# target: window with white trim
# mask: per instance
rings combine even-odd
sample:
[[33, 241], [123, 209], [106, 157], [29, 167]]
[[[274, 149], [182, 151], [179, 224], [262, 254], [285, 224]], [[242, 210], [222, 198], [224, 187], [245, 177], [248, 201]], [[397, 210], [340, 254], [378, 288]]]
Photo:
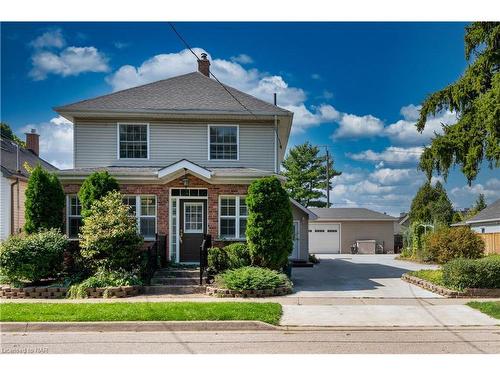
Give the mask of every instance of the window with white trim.
[[118, 126], [119, 149], [118, 151], [120, 159], [148, 159], [148, 124], [124, 124], [120, 123]]
[[81, 206], [77, 195], [67, 195], [67, 232], [68, 238], [73, 239], [77, 239], [81, 225], [82, 225]]
[[225, 126], [209, 125], [209, 160], [238, 160], [238, 126]]
[[132, 213], [136, 216], [139, 233], [147, 240], [155, 239], [156, 233], [157, 209], [156, 196], [150, 195], [127, 195], [123, 197], [123, 203], [129, 206]]
[[234, 239], [246, 239], [246, 229], [248, 213], [245, 198], [244, 196], [220, 196], [219, 215], [219, 233], [221, 238]]

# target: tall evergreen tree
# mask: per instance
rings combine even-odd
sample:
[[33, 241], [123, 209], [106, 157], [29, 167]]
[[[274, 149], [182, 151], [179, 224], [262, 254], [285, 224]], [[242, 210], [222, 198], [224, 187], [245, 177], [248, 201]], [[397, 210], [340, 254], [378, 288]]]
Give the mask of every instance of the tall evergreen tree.
[[84, 180], [78, 193], [78, 197], [82, 208], [82, 216], [85, 217], [89, 215], [92, 204], [97, 200], [102, 198], [112, 191], [119, 191], [119, 185], [115, 178], [110, 175], [107, 171], [101, 171], [99, 172], [95, 172], [90, 175]]
[[416, 124], [418, 130], [423, 131], [429, 117], [438, 113], [443, 110], [449, 110], [457, 113], [458, 121], [454, 124], [444, 124], [443, 129], [443, 134], [435, 136], [429, 146], [425, 148], [420, 160], [420, 168], [426, 173], [429, 180], [434, 172], [441, 173], [446, 177], [453, 166], [458, 165], [470, 184], [477, 176], [483, 159], [488, 160], [490, 168], [500, 167], [500, 22], [475, 22], [466, 27], [465, 40], [465, 57], [470, 63], [461, 77], [456, 81], [443, 89], [428, 96], [422, 105], [419, 119]]
[[467, 213], [465, 218], [468, 219], [475, 215], [487, 207], [487, 206], [484, 194], [480, 193], [474, 205]]
[[26, 198], [25, 203], [25, 231], [28, 233], [33, 233], [43, 229], [48, 229], [53, 228], [62, 229], [63, 225], [63, 215], [65, 196], [59, 180], [56, 175], [45, 170], [38, 164], [31, 172], [25, 194]]
[[434, 187], [427, 181], [417, 192], [412, 202], [409, 215], [412, 222], [451, 224], [454, 212], [453, 207], [442, 184], [438, 181]]
[[11, 128], [7, 123], [1, 122], [0, 125], [0, 132], [1, 138], [3, 138], [11, 140], [16, 143], [21, 147], [25, 147], [25, 142], [23, 142], [20, 138], [15, 135]]
[[[319, 148], [310, 144], [308, 141], [303, 144], [299, 145], [292, 148], [282, 164], [285, 170], [281, 173], [286, 177], [285, 187], [290, 197], [306, 207], [326, 207], [327, 203], [324, 199], [326, 196], [324, 192], [327, 188], [326, 174], [327, 170], [325, 157], [319, 155]], [[337, 171], [333, 168], [333, 162], [331, 159], [329, 171], [330, 180], [328, 186], [330, 190], [332, 187], [332, 180], [335, 176], [339, 176], [342, 173]]]

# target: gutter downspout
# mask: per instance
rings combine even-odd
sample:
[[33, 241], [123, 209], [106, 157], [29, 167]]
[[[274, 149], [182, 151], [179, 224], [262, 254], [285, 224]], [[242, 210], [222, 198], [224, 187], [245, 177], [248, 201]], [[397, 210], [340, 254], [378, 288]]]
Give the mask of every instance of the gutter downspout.
[[275, 173], [278, 174], [279, 172], [279, 157], [278, 144], [279, 140], [278, 133], [278, 126], [277, 115], [274, 115], [274, 119], [275, 135]]
[[[11, 225], [10, 232], [11, 235], [15, 234], [14, 231], [14, 186], [19, 186], [19, 179], [17, 176], [15, 182], [11, 184]], [[16, 206], [18, 209], [18, 204]]]

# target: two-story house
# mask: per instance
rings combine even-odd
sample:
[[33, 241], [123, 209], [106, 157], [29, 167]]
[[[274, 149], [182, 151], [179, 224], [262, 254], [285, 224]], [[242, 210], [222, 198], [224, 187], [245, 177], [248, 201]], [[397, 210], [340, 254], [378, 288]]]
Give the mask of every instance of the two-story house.
[[[249, 184], [254, 180], [263, 176], [278, 175], [279, 167], [284, 155], [292, 125], [293, 113], [227, 86], [223, 86], [209, 76], [210, 63], [204, 54], [198, 62], [198, 71], [56, 108], [57, 113], [74, 123], [74, 169], [58, 172], [67, 196], [67, 231], [70, 238], [76, 238], [81, 220], [77, 193], [83, 180], [95, 170], [106, 170], [118, 180], [121, 191], [137, 216], [139, 230], [146, 240], [153, 240], [156, 234], [167, 236], [166, 257], [176, 262], [190, 263], [199, 261], [199, 248], [204, 233], [210, 233], [216, 242], [244, 240], [247, 217], [245, 198]], [[308, 210], [293, 202], [294, 224], [296, 231], [296, 244], [291, 258], [308, 260]]]

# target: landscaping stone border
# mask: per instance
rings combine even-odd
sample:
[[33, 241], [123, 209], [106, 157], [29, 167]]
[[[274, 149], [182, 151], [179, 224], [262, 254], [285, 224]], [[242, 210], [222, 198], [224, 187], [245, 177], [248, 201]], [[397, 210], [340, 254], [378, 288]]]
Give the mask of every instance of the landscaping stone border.
[[293, 290], [291, 287], [287, 286], [280, 287], [272, 289], [260, 290], [247, 290], [243, 291], [233, 290], [221, 288], [214, 286], [207, 286], [206, 293], [212, 296], [223, 298], [261, 298], [266, 297], [281, 296], [293, 293]]
[[[57, 299], [66, 297], [66, 294], [69, 288], [59, 287], [33, 287], [15, 288], [8, 286], [2, 286], [0, 289], [0, 298], [5, 299]], [[87, 290], [88, 298], [104, 298], [104, 294], [107, 289], [106, 298], [125, 298], [135, 296], [141, 293], [142, 287], [140, 286], [122, 286], [118, 287], [98, 288], [88, 288]]]
[[482, 297], [486, 298], [493, 297], [500, 297], [500, 288], [493, 289], [477, 288], [468, 288], [461, 291], [452, 290], [447, 288], [443, 286], [437, 285], [428, 281], [405, 273], [401, 277], [401, 279], [409, 283], [416, 285], [425, 289], [436, 293], [449, 298], [461, 298]]

